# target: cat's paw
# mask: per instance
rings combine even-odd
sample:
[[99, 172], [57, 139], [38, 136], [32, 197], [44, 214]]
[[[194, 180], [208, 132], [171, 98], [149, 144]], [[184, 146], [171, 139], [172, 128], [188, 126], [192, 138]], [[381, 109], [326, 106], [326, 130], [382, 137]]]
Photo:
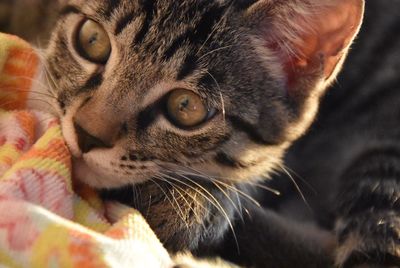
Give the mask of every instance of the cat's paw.
[[361, 213], [341, 221], [338, 224], [337, 232], [339, 244], [336, 254], [336, 262], [338, 267], [345, 268], [400, 268], [400, 217], [396, 212], [390, 211], [380, 212], [368, 211], [370, 212]]

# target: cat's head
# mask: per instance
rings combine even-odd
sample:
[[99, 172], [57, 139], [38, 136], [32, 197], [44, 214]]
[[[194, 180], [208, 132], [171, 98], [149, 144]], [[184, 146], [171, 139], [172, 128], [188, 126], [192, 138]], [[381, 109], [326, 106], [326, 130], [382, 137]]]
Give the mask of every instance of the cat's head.
[[306, 130], [314, 118], [320, 97], [336, 74], [360, 25], [363, 9], [363, 0], [181, 0], [117, 0], [64, 0], [62, 11], [46, 53], [46, 63], [57, 98], [65, 138], [74, 156], [79, 177], [94, 187], [116, 187], [174, 173], [195, 174], [238, 181], [248, 180], [266, 174], [278, 164], [286, 148]]

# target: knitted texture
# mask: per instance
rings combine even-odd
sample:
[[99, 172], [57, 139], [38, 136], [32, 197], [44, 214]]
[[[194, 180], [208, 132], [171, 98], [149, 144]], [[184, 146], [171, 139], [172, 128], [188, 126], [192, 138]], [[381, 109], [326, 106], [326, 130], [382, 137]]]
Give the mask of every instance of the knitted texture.
[[34, 50], [26, 43], [18, 38], [0, 33], [0, 266], [13, 267], [80, 267], [171, 267], [173, 264], [167, 252], [139, 213], [132, 209], [116, 203], [104, 204], [91, 189], [75, 185], [71, 178], [72, 171], [71, 156], [63, 139], [60, 125], [57, 119], [49, 114], [28, 108], [29, 101], [37, 97], [31, 89], [40, 71], [39, 59]]

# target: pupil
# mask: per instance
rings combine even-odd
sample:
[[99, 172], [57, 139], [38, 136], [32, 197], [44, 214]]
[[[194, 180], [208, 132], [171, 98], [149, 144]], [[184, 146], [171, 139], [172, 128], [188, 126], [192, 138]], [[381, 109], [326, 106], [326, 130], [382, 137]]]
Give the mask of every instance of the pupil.
[[179, 107], [179, 110], [182, 111], [186, 109], [187, 109], [187, 108], [189, 105], [189, 100], [186, 96], [185, 99], [182, 100]]
[[98, 33], [94, 33], [90, 38], [89, 40], [89, 44], [92, 45], [96, 42], [97, 42], [98, 38]]

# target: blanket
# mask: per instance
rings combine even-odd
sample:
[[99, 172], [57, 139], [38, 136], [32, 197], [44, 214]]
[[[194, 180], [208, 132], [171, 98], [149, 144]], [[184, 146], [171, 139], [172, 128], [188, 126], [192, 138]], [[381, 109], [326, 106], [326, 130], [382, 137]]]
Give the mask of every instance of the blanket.
[[[0, 33], [0, 266], [13, 267], [145, 267], [173, 267], [176, 263], [177, 258], [171, 258], [139, 212], [118, 203], [104, 203], [97, 195], [95, 191], [73, 181], [71, 156], [63, 138], [58, 119], [50, 114], [36, 109], [41, 103], [40, 94], [34, 90], [40, 71], [40, 60], [34, 49], [27, 43], [16, 37]], [[190, 265], [202, 267], [206, 263], [196, 263], [191, 258]], [[219, 263], [214, 266], [221, 267], [228, 264]]]

